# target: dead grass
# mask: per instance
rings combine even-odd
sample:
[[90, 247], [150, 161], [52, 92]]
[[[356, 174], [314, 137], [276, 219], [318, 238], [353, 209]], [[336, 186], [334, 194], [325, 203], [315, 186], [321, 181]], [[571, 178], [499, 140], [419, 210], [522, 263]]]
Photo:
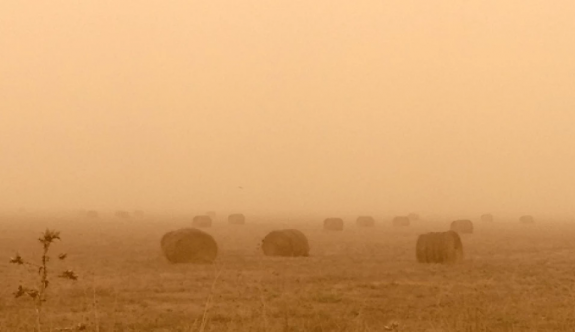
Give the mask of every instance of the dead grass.
[[92, 331], [386, 331], [385, 327], [398, 331], [575, 331], [575, 225], [540, 221], [535, 225], [521, 225], [515, 221], [487, 224], [476, 223], [476, 234], [462, 236], [465, 253], [465, 262], [452, 266], [417, 264], [415, 258], [415, 241], [421, 232], [448, 230], [449, 223], [420, 221], [408, 228], [394, 229], [389, 222], [376, 224], [376, 228], [364, 229], [355, 227], [354, 220], [349, 219], [343, 232], [326, 232], [322, 230], [322, 220], [299, 220], [297, 226], [308, 236], [311, 249], [309, 258], [276, 258], [263, 256], [257, 245], [269, 231], [294, 224], [266, 223], [264, 219], [241, 227], [232, 227], [223, 222], [207, 230], [218, 242], [220, 253], [215, 265], [171, 265], [162, 257], [159, 240], [166, 231], [190, 225], [189, 219], [168, 219], [148, 217], [138, 221], [74, 220], [65, 217], [55, 218], [0, 219], [0, 276], [0, 331], [29, 331], [33, 329], [34, 313], [28, 301], [13, 299], [11, 293], [28, 275], [8, 265], [9, 257], [16, 251], [28, 256], [36, 255], [38, 234], [47, 227], [59, 229], [66, 240], [56, 248], [69, 253], [67, 264], [83, 278], [78, 283], [54, 282], [46, 312], [51, 327], [67, 327], [84, 321]]

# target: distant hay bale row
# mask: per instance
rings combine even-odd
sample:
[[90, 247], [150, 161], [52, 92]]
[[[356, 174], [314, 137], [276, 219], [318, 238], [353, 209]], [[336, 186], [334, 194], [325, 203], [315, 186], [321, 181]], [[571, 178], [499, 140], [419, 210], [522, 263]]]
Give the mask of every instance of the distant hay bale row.
[[[339, 218], [332, 218], [334, 217], [325, 219], [323, 223], [323, 227], [325, 230], [338, 231], [342, 231], [344, 228], [344, 224], [343, 219]], [[356, 219], [356, 225], [359, 227], [375, 227], [375, 219], [371, 216], [361, 216]], [[392, 225], [398, 227], [405, 227], [410, 225], [411, 219], [407, 216], [395, 216], [392, 221]], [[418, 220], [420, 216], [416, 215], [412, 215], [411, 218], [415, 218], [412, 220]]]
[[129, 212], [124, 210], [117, 210], [115, 213], [115, 217], [122, 219], [129, 219], [131, 216]]
[[[535, 220], [533, 216], [531, 215], [523, 215], [519, 217], [519, 222], [523, 224], [531, 224], [535, 223]], [[482, 222], [492, 222], [494, 221], [494, 217], [492, 214], [486, 213], [488, 214], [482, 214], [480, 218]]]
[[262, 247], [263, 253], [267, 256], [298, 257], [302, 256], [306, 258], [309, 254], [309, 244], [307, 238], [301, 231], [294, 229], [281, 230], [273, 231], [266, 236], [262, 241]]
[[[208, 215], [199, 215], [194, 217], [192, 221], [192, 225], [195, 227], [206, 228], [208, 228], [212, 226], [213, 218]], [[232, 214], [228, 216], [228, 223], [234, 225], [244, 225], [246, 220], [245, 215], [237, 213], [238, 214]]]
[[374, 227], [375, 225], [375, 220], [373, 217], [369, 216], [359, 216], [356, 221], [356, 225], [359, 227]]
[[328, 218], [324, 220], [323, 228], [326, 230], [335, 231], [342, 231], [344, 227], [344, 224], [343, 219], [339, 218]]
[[454, 263], [463, 260], [463, 246], [460, 238], [457, 232], [453, 231], [448, 231], [446, 232], [434, 232], [423, 234], [419, 236], [416, 245], [416, 257], [418, 262], [423, 263]]
[[167, 260], [173, 263], [210, 263], [214, 261], [218, 252], [218, 246], [212, 236], [198, 229], [187, 228], [181, 229], [167, 233], [161, 238], [161, 248]]
[[[397, 216], [392, 219], [392, 226], [405, 227], [410, 225], [412, 221], [418, 221], [421, 217], [415, 213], [411, 213], [407, 216]], [[375, 222], [374, 218], [370, 216], [362, 216], [357, 219], [357, 225], [363, 227], [370, 227], [374, 226]]]
[[392, 221], [392, 225], [396, 227], [406, 227], [410, 225], [410, 220], [408, 217], [404, 216], [395, 216]]
[[472, 234], [474, 229], [471, 220], [465, 220], [456, 220], [452, 222], [450, 226], [450, 230], [463, 234]]
[[[121, 219], [129, 219], [133, 216], [140, 219], [144, 217], [144, 212], [141, 210], [135, 210], [132, 215], [129, 211], [125, 210], [117, 210], [113, 213], [115, 217]], [[87, 210], [84, 214], [86, 218], [95, 219], [100, 217], [100, 215], [98, 211], [94, 210]]]

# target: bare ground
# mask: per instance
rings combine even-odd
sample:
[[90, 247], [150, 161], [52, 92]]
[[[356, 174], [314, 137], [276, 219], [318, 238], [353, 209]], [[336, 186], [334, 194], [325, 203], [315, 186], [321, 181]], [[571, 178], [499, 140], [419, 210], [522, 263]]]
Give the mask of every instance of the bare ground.
[[[418, 234], [428, 231], [448, 230], [449, 221], [420, 221], [411, 227], [398, 229], [391, 226], [391, 218], [378, 218], [375, 228], [358, 229], [349, 218], [344, 232], [326, 232], [321, 229], [321, 220], [311, 218], [283, 219], [249, 218], [246, 226], [232, 226], [220, 221], [207, 231], [215, 237], [220, 249], [217, 263], [212, 265], [171, 265], [162, 257], [158, 241], [165, 232], [181, 227], [191, 227], [191, 218], [169, 217], [151, 217], [141, 220], [117, 220], [110, 217], [93, 220], [66, 216], [52, 217], [3, 216], [0, 222], [0, 331], [30, 331], [34, 330], [35, 314], [32, 302], [25, 298], [14, 299], [12, 294], [19, 284], [33, 284], [34, 271], [7, 263], [16, 250], [26, 258], [39, 258], [40, 247], [36, 239], [47, 226], [62, 231], [62, 242], [55, 245], [53, 255], [67, 251], [69, 258], [63, 263], [53, 261], [54, 272], [71, 267], [81, 278], [75, 282], [53, 278], [45, 308], [44, 331], [51, 331], [84, 323], [89, 331], [432, 331], [575, 331], [575, 224], [542, 220], [534, 225], [522, 225], [512, 220], [486, 224], [475, 221], [476, 234], [463, 236], [465, 262], [452, 266], [418, 264], [415, 260], [415, 244]], [[268, 231], [286, 227], [298, 227], [309, 237], [311, 258], [269, 258], [262, 255], [258, 245]]]

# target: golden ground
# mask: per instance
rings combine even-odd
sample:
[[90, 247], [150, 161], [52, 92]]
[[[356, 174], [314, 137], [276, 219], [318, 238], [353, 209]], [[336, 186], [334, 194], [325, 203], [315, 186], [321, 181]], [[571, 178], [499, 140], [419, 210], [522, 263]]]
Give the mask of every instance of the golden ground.
[[[93, 220], [71, 217], [3, 216], [0, 223], [0, 331], [30, 331], [34, 330], [35, 310], [29, 298], [14, 299], [11, 294], [20, 284], [33, 285], [35, 271], [7, 263], [17, 250], [25, 258], [39, 259], [40, 247], [37, 238], [46, 227], [61, 230], [62, 241], [54, 246], [53, 256], [66, 251], [69, 257], [65, 262], [51, 261], [53, 272], [72, 268], [81, 278], [74, 282], [53, 277], [45, 307], [44, 331], [85, 323], [88, 331], [418, 331], [575, 331], [575, 224], [540, 220], [535, 225], [522, 225], [512, 220], [486, 224], [475, 221], [476, 234], [462, 236], [465, 254], [465, 262], [452, 266], [418, 264], [415, 260], [415, 244], [418, 234], [428, 231], [448, 230], [448, 222], [423, 220], [408, 228], [392, 228], [389, 219], [378, 218], [375, 228], [358, 229], [350, 218], [343, 233], [322, 231], [320, 219], [304, 218], [276, 220], [248, 217], [246, 226], [231, 226], [222, 221], [206, 231], [214, 236], [221, 250], [215, 265], [170, 265], [161, 255], [159, 240], [166, 231], [191, 226], [191, 217], [154, 217], [118, 221], [112, 217]], [[269, 258], [262, 255], [258, 246], [262, 238], [272, 229], [297, 227], [309, 237], [311, 250], [309, 258]]]

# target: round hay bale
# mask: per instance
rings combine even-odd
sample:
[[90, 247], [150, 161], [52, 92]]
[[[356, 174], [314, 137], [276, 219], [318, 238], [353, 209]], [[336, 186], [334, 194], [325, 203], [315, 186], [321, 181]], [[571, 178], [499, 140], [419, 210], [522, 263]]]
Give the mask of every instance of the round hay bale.
[[90, 219], [95, 219], [99, 218], [99, 214], [98, 211], [94, 210], [88, 210], [86, 213], [86, 217]]
[[482, 214], [480, 218], [482, 222], [493, 222], [494, 220], [494, 216], [491, 214]]
[[472, 234], [474, 229], [471, 220], [465, 220], [456, 220], [452, 222], [450, 226], [450, 230], [463, 234]]
[[410, 220], [408, 217], [404, 216], [397, 216], [393, 218], [392, 222], [393, 226], [400, 227], [406, 227], [410, 225]]
[[296, 257], [305, 257], [309, 256], [309, 245], [307, 237], [300, 231], [295, 229], [287, 229], [283, 230], [278, 230], [270, 232], [262, 241], [262, 248], [264, 255], [269, 256]]
[[428, 233], [419, 235], [416, 245], [416, 257], [419, 262], [424, 263], [431, 262], [436, 259], [432, 258], [435, 254], [434, 254], [433, 250], [436, 246], [432, 245], [432, 243], [435, 239], [435, 233]]
[[524, 215], [519, 218], [520, 223], [527, 224], [532, 224], [536, 221], [534, 221], [534, 217], [530, 215]]
[[191, 228], [186, 228], [169, 232], [164, 235], [161, 240], [161, 247], [164, 255], [170, 263], [210, 263], [214, 261], [217, 256], [218, 250], [218, 246], [212, 236], [200, 230]]
[[245, 224], [245, 216], [242, 214], [232, 214], [228, 216], [228, 223], [234, 225], [241, 225]]
[[373, 217], [369, 216], [359, 216], [356, 221], [356, 225], [359, 227], [374, 227], [375, 225], [375, 220]]
[[192, 224], [194, 227], [207, 228], [212, 226], [212, 220], [210, 216], [204, 215], [198, 215], [193, 218]]
[[129, 212], [124, 210], [118, 210], [115, 212], [115, 216], [118, 218], [123, 219], [129, 219], [131, 216]]
[[411, 214], [407, 214], [409, 215], [407, 216], [410, 221], [416, 221], [420, 220], [420, 218], [419, 214], [415, 213], [409, 213]]
[[328, 218], [324, 220], [323, 228], [326, 230], [341, 231], [342, 231], [344, 227], [344, 224], [343, 219], [339, 218]]
[[448, 231], [446, 232], [434, 232], [423, 234], [419, 236], [416, 245], [416, 258], [419, 263], [454, 263], [463, 260], [463, 247], [460, 237], [456, 231]]

